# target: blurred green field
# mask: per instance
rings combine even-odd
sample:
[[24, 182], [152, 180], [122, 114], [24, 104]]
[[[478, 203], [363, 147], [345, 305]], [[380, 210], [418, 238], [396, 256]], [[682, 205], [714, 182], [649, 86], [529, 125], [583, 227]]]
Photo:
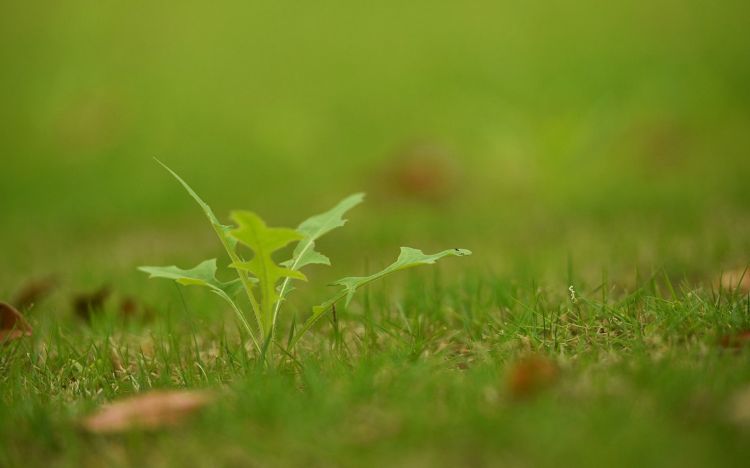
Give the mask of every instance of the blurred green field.
[[[222, 217], [237, 208], [256, 210], [272, 225], [292, 226], [352, 192], [367, 191], [368, 201], [353, 213], [349, 225], [320, 243], [334, 267], [314, 270], [317, 280], [289, 304], [299, 315], [326, 296], [326, 281], [388, 265], [403, 244], [434, 251], [455, 247], [471, 248], [475, 256], [430, 270], [388, 281], [376, 310], [383, 314], [440, 278], [456, 310], [475, 312], [481, 325], [506, 308], [558, 311], [568, 307], [568, 287], [574, 283], [581, 296], [606, 302], [602, 290], [617, 300], [638, 292], [638, 307], [648, 307], [671, 288], [674, 308], [688, 315], [715, 300], [715, 279], [724, 271], [746, 268], [750, 260], [750, 5], [742, 1], [538, 2], [381, 2], [369, 6], [330, 0], [308, 4], [293, 2], [4, 2], [0, 8], [0, 299], [10, 299], [28, 280], [54, 274], [61, 287], [28, 317], [41, 334], [6, 356], [34, 355], [46, 335], [76, 337], [60, 356], [74, 355], [117, 332], [108, 327], [88, 329], [71, 312], [71, 296], [109, 284], [117, 297], [134, 296], [159, 311], [154, 322], [128, 326], [128, 334], [164, 334], [163, 312], [182, 308], [174, 286], [148, 280], [134, 268], [144, 264], [192, 265], [220, 251], [197, 206], [152, 158], [157, 157], [182, 175]], [[477, 356], [477, 371], [456, 384], [440, 359], [413, 360], [394, 343], [362, 348], [352, 356], [323, 357], [329, 323], [321, 326], [321, 343], [310, 343], [310, 371], [342, 398], [318, 413], [334, 420], [356, 401], [369, 372], [401, 372], [413, 414], [386, 396], [387, 413], [417, 425], [405, 431], [419, 448], [410, 460], [408, 441], [381, 444], [374, 455], [326, 444], [335, 463], [430, 465], [442, 457], [427, 448], [452, 434], [451, 425], [480, 439], [447, 444], [445, 464], [504, 463], [514, 466], [552, 465], [532, 444], [553, 441], [569, 418], [582, 420], [582, 434], [565, 433], [568, 456], [600, 427], [612, 427], [632, 408], [592, 404], [590, 412], [558, 411], [551, 397], [530, 408], [535, 416], [521, 435], [504, 437], [505, 444], [530, 443], [508, 456], [464, 457], [494, 444], [475, 424], [507, 434], [501, 418], [477, 416], [487, 408], [468, 403], [463, 414], [440, 416], [434, 439], [416, 437], [431, 408], [417, 405], [428, 394], [446, 392], [448, 403], [460, 402], [459, 393], [480, 394], [518, 352], [511, 337], [474, 330], [434, 312], [445, 329], [435, 335], [449, 343], [461, 336], [480, 349], [506, 343], [509, 349]], [[533, 349], [582, 364], [569, 375], [598, 378], [599, 356], [621, 353], [622, 379], [641, 382], [660, 407], [700, 384], [708, 371], [691, 367], [690, 358], [703, 359], [721, 334], [750, 326], [744, 298], [732, 296], [696, 319], [665, 321], [638, 336], [635, 323], [626, 337], [648, 345], [590, 343], [566, 352], [537, 329], [536, 318], [523, 318]], [[40, 446], [38, 463], [77, 464], [81, 456], [59, 456], [59, 439], [30, 442], [34, 429], [62, 428], [95, 403], [136, 390], [124, 383], [121, 390], [24, 395], [23, 363], [2, 360], [4, 433], [22, 420], [27, 424], [4, 461], [18, 463], [24, 450]], [[647, 458], [654, 466], [682, 462], [705, 466], [725, 455], [736, 463], [747, 435], [713, 421], [695, 433], [694, 458]], [[266, 453], [258, 465], [324, 463], [325, 454], [314, 448], [315, 412], [306, 408], [294, 417], [301, 431], [267, 439], [270, 445], [298, 442], [289, 458]], [[660, 440], [675, 453], [685, 440], [663, 435], [684, 426], [657, 418], [623, 428], [624, 447], [657, 454], [649, 441]], [[232, 326], [231, 316], [200, 291], [184, 294], [201, 327]], [[273, 374], [239, 413], [248, 418], [276, 391], [292, 408], [300, 404], [284, 375]], [[716, 399], [747, 383], [747, 359], [716, 364]], [[654, 358], [651, 334], [674, 337], [664, 354], [677, 356], [673, 367]], [[208, 383], [162, 380], [158, 386], [200, 386], [233, 381], [220, 365]], [[154, 464], [180, 463], [179, 446], [166, 434], [165, 450]], [[243, 424], [214, 410], [204, 431]], [[243, 369], [233, 385], [241, 392], [263, 372]], [[216, 464], [231, 464], [236, 446], [224, 444]], [[266, 415], [283, 426], [284, 410], [271, 405]], [[662, 386], [652, 373], [663, 367], [674, 378]], [[365, 401], [383, 388], [377, 383], [363, 387]], [[600, 445], [588, 461], [593, 465], [607, 458]], [[106, 450], [114, 464], [138, 463]], [[544, 291], [551, 299], [537, 309], [536, 291]], [[495, 298], [472, 303], [478, 288]], [[510, 421], [523, 421], [523, 411], [511, 406]], [[65, 442], [85, 452], [87, 445], [75, 437]], [[689, 389], [672, 393], [671, 384], [682, 380]], [[371, 361], [367, 353], [397, 357]], [[426, 378], [426, 394], [413, 389]], [[211, 457], [192, 462], [211, 465]]]
[[492, 2], [357, 6], [345, 2], [203, 5], [197, 1], [169, 7], [71, 2], [58, 5], [9, 4], [2, 7], [2, 140], [4, 181], [0, 189], [3, 218], [3, 284], [22, 272], [71, 267], [69, 256], [94, 259], [141, 232], [181, 225], [180, 236], [193, 236], [194, 208], [151, 158], [157, 156], [175, 168], [224, 214], [232, 208], [253, 208], [277, 224], [290, 224], [351, 191], [365, 190], [374, 195], [386, 190], [374, 175], [397, 158], [401, 147], [424, 140], [451, 153], [460, 170], [458, 191], [439, 209], [372, 197], [358, 239], [387, 243], [391, 249], [408, 240], [475, 244], [495, 262], [541, 265], [569, 254], [597, 269], [624, 259], [694, 269], [747, 262], [748, 187], [750, 44], [744, 31], [749, 10], [745, 2], [659, 2], [641, 3], [546, 2], [535, 7]]

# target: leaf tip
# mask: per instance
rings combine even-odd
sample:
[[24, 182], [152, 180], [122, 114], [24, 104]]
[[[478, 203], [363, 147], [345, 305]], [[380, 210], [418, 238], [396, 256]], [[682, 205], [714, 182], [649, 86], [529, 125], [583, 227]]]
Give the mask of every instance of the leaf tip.
[[173, 172], [166, 164], [156, 157], [155, 156], [153, 157], [154, 161], [155, 161], [164, 168], [168, 170], [169, 172]]

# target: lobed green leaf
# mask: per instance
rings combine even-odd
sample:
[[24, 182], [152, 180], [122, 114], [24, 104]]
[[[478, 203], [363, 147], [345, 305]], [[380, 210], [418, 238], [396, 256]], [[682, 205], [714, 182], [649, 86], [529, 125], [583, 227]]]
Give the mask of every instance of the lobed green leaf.
[[150, 274], [150, 278], [162, 278], [171, 279], [182, 285], [191, 285], [202, 286], [221, 291], [230, 296], [234, 296], [237, 292], [241, 290], [241, 283], [239, 279], [233, 281], [225, 282], [220, 281], [216, 277], [217, 266], [216, 259], [211, 259], [203, 262], [191, 269], [182, 269], [176, 266], [142, 266], [138, 268], [141, 271]]
[[168, 171], [184, 188], [193, 199], [197, 202], [212, 225], [217, 235], [228, 250], [234, 252], [236, 245], [236, 240], [231, 237], [229, 233], [233, 226], [228, 226], [221, 223], [216, 216], [208, 204], [202, 200], [198, 194], [182, 178], [166, 165], [157, 159], [155, 160]]
[[252, 250], [254, 255], [250, 261], [234, 261], [231, 266], [240, 270], [248, 272], [253, 275], [259, 280], [262, 300], [261, 305], [264, 331], [265, 335], [270, 331], [272, 308], [281, 296], [275, 284], [282, 278], [292, 278], [306, 280], [305, 276], [299, 272], [276, 264], [272, 257], [273, 253], [283, 248], [292, 242], [300, 240], [303, 236], [295, 230], [286, 228], [269, 228], [266, 224], [257, 214], [247, 211], [234, 211], [231, 217], [238, 227], [231, 231], [231, 235], [238, 241]]
[[[236, 251], [237, 241], [229, 234], [233, 227], [222, 224], [215, 215], [212, 210], [183, 179], [162, 162], [155, 158], [158, 163], [162, 166], [178, 181], [201, 208], [211, 224], [217, 236], [232, 262], [238, 262], [242, 260]], [[238, 273], [239, 279], [245, 291], [254, 313], [259, 327], [262, 328], [260, 308], [252, 290], [252, 282], [246, 272], [240, 270]], [[243, 314], [234, 305], [243, 323], [249, 331], [249, 326]]]
[[299, 270], [305, 266], [312, 264], [319, 264], [330, 265], [330, 261], [327, 256], [315, 250], [315, 241], [324, 235], [333, 230], [346, 224], [347, 220], [343, 219], [343, 215], [348, 211], [363, 201], [364, 197], [364, 193], [359, 193], [348, 196], [331, 209], [325, 212], [311, 217], [304, 221], [298, 226], [297, 231], [304, 236], [296, 247], [293, 253], [293, 258], [283, 263], [283, 265], [295, 270]]
[[[285, 261], [282, 265], [296, 271], [310, 264], [331, 265], [328, 257], [315, 250], [315, 241], [332, 230], [345, 225], [347, 220], [342, 217], [349, 210], [362, 202], [364, 198], [364, 193], [356, 193], [345, 198], [328, 211], [311, 217], [304, 221], [298, 226], [297, 230], [303, 237], [297, 245], [294, 250], [292, 259]], [[275, 328], [278, 313], [282, 302], [293, 288], [289, 284], [292, 277], [286, 277], [279, 290], [280, 300], [276, 303], [272, 320], [272, 328]]]
[[[216, 264], [216, 259], [211, 259], [200, 263], [196, 267], [187, 270], [174, 266], [142, 266], [137, 269], [149, 274], [151, 278], [163, 278], [173, 280], [180, 284], [184, 285], [201, 286], [206, 287], [230, 304], [235, 313], [246, 329], [255, 344], [256, 348], [260, 348], [258, 342], [242, 312], [232, 298], [243, 288], [242, 282], [239, 278], [235, 280], [227, 282], [222, 282], [216, 278], [217, 265]], [[250, 281], [256, 281], [253, 277]]]
[[360, 277], [345, 277], [333, 283], [333, 285], [343, 286], [342, 290], [332, 298], [320, 305], [313, 307], [312, 315], [305, 323], [295, 338], [294, 344], [307, 331], [311, 328], [314, 323], [337, 302], [342, 299], [346, 299], [347, 306], [356, 292], [360, 287], [394, 272], [426, 264], [434, 264], [437, 260], [449, 256], [467, 256], [472, 254], [470, 250], [455, 248], [432, 254], [424, 254], [421, 250], [408, 247], [401, 247], [400, 255], [395, 262], [383, 270], [370, 276]]

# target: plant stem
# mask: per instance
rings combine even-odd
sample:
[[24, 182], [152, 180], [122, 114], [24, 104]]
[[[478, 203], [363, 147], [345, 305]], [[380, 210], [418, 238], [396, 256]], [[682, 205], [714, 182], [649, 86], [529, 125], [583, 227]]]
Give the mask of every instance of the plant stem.
[[[277, 320], [278, 313], [280, 309], [281, 304], [284, 299], [284, 294], [289, 283], [291, 279], [290, 277], [285, 277], [279, 292], [279, 298], [275, 306], [271, 326], [271, 337], [272, 339], [275, 332], [275, 327]], [[295, 271], [300, 260], [309, 248], [313, 245], [314, 241], [314, 237], [311, 237], [310, 239], [297, 256], [290, 269]]]

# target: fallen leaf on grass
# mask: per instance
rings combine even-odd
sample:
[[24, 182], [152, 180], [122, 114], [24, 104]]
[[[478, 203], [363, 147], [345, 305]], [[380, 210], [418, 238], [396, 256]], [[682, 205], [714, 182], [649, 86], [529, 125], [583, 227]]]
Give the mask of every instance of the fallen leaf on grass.
[[742, 268], [733, 270], [722, 273], [717, 283], [720, 288], [724, 290], [739, 292], [745, 294], [750, 293], [750, 269]]
[[728, 334], [721, 337], [719, 341], [720, 346], [724, 348], [738, 350], [745, 346], [750, 345], [750, 330], [745, 330], [732, 334]]
[[542, 356], [535, 355], [531, 355], [520, 359], [511, 366], [507, 379], [508, 389], [512, 397], [519, 399], [529, 397], [548, 387], [557, 380], [559, 373], [557, 365], [549, 359]]
[[120, 299], [119, 314], [125, 319], [130, 319], [139, 318], [143, 320], [151, 320], [155, 314], [153, 309], [132, 296], [125, 296]]
[[385, 171], [385, 187], [391, 195], [404, 199], [409, 199], [426, 202], [437, 202], [444, 201], [455, 194], [458, 184], [458, 166], [453, 155], [438, 145], [427, 143], [407, 145], [395, 153], [393, 159]]
[[72, 304], [75, 312], [79, 317], [90, 322], [92, 312], [97, 312], [103, 309], [106, 301], [112, 293], [111, 288], [106, 285], [101, 287], [92, 293], [81, 293], [74, 296]]
[[684, 166], [686, 160], [682, 156], [690, 145], [691, 130], [678, 120], [651, 117], [632, 122], [623, 134], [624, 141], [621, 143], [631, 147], [634, 158], [635, 168], [641, 170], [645, 176], [658, 177], [666, 173], [672, 173]]
[[134, 430], [152, 430], [167, 427], [173, 427], [182, 423], [190, 416], [208, 404], [213, 400], [213, 396], [206, 391], [154, 391], [124, 399], [104, 406], [82, 421], [83, 428], [90, 432], [98, 434], [108, 434], [119, 433]]
[[19, 310], [25, 310], [38, 303], [51, 294], [58, 285], [57, 279], [49, 275], [48, 277], [40, 278], [28, 281], [21, 287], [14, 298], [13, 303]]
[[[113, 290], [109, 285], [105, 285], [92, 292], [80, 293], [73, 296], [72, 301], [72, 307], [76, 315], [83, 320], [90, 321], [93, 314], [99, 313], [103, 311], [107, 303], [113, 296], [117, 296]], [[151, 319], [155, 314], [153, 309], [135, 297], [134, 296], [119, 296], [119, 304], [116, 310], [122, 318], [127, 320], [138, 318], [145, 320]]]
[[123, 317], [130, 317], [136, 314], [138, 309], [138, 305], [135, 299], [129, 296], [122, 298], [120, 305], [120, 312]]
[[32, 329], [30, 325], [18, 311], [12, 306], [6, 303], [0, 302], [0, 342], [6, 342], [20, 338], [24, 336], [30, 336], [32, 333]]

